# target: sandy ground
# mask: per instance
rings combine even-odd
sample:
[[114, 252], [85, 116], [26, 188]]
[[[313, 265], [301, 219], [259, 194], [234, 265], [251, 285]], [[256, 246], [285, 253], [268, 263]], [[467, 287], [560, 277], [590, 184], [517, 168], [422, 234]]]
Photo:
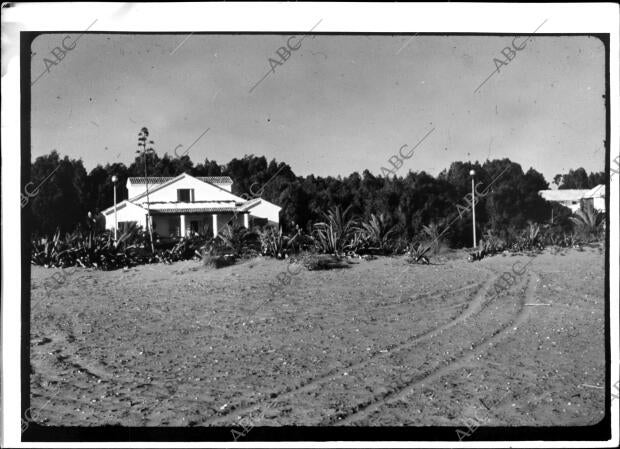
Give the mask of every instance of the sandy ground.
[[588, 248], [582, 252], [571, 250], [560, 256], [546, 252], [532, 260], [522, 275], [514, 275], [511, 287], [501, 293], [493, 285], [518, 260], [517, 272], [531, 259], [526, 256], [495, 256], [471, 264], [463, 255], [436, 265], [408, 265], [403, 258], [385, 258], [353, 264], [347, 269], [309, 272], [273, 259], [255, 259], [223, 269], [206, 269], [197, 262], [145, 266], [111, 272], [78, 269], [47, 297], [42, 283], [57, 270], [32, 267], [31, 403], [36, 421], [44, 425], [83, 426], [117, 425], [138, 426], [226, 426], [242, 423], [258, 426], [279, 425], [440, 425], [461, 426], [468, 424], [518, 426], [586, 425], [598, 422], [604, 415], [604, 257], [600, 249]]

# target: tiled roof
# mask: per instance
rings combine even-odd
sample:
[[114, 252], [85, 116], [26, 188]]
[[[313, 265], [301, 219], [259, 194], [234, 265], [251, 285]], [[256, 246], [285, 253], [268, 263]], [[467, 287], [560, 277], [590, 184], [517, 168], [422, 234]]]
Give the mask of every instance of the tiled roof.
[[234, 212], [238, 210], [234, 207], [205, 207], [201, 208], [175, 208], [169, 209], [165, 208], [157, 209], [151, 209], [151, 214], [175, 214], [198, 213], [203, 213], [226, 212]]
[[[174, 177], [129, 177], [128, 179], [131, 184], [146, 184], [148, 179], [148, 184], [162, 184], [176, 178]], [[196, 177], [196, 179], [213, 184], [231, 184], [233, 183], [232, 179], [228, 176], [214, 176], [210, 177]]]
[[151, 203], [149, 207], [152, 213], [202, 213], [225, 212], [234, 212], [238, 210], [234, 201], [202, 201], [193, 203], [181, 202], [161, 202]]

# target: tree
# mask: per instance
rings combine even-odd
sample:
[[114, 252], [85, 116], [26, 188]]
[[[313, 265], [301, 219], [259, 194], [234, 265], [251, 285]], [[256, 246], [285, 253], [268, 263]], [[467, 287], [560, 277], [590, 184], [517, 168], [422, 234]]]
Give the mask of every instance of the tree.
[[561, 175], [557, 175], [554, 177], [554, 181], [561, 178], [561, 182], [558, 186], [559, 189], [588, 189], [589, 187], [587, 174], [584, 168], [580, 167], [579, 169], [573, 170], [571, 169], [568, 174]]
[[87, 188], [87, 176], [81, 160], [70, 159], [66, 156], [61, 160], [55, 149], [50, 155], [38, 157], [31, 167], [31, 184], [26, 185], [25, 192], [29, 194], [30, 215], [32, 219], [32, 231], [34, 235], [50, 235], [58, 228], [63, 232], [72, 231], [80, 222], [84, 222], [86, 217], [88, 199]]

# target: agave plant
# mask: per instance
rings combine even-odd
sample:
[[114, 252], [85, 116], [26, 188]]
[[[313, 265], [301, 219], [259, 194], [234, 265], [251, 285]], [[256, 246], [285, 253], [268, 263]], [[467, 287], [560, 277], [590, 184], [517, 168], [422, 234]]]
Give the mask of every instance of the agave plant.
[[544, 243], [540, 225], [536, 223], [528, 222], [528, 228], [521, 232], [521, 233], [512, 243], [510, 249], [515, 252], [529, 251], [536, 249], [540, 250], [544, 249]]
[[433, 222], [428, 225], [424, 225], [423, 230], [424, 234], [431, 240], [430, 248], [434, 254], [437, 254], [440, 244], [440, 231], [439, 226]]
[[296, 234], [292, 236], [284, 235], [281, 226], [278, 231], [272, 227], [268, 227], [267, 229], [259, 230], [258, 233], [261, 249], [261, 255], [275, 257], [281, 259], [294, 252], [295, 245], [301, 236], [301, 230], [298, 229]]
[[560, 245], [563, 247], [570, 248], [580, 248], [583, 242], [580, 236], [573, 232], [574, 233], [564, 233], [562, 240]]
[[429, 264], [430, 262], [426, 255], [430, 250], [432, 246], [424, 246], [419, 242], [410, 245], [406, 253], [406, 261], [413, 264]]
[[[390, 250], [391, 238], [396, 229], [394, 226], [388, 228], [387, 220], [384, 214], [376, 215], [372, 213], [368, 221], [362, 222], [359, 232], [354, 233], [354, 237], [351, 246], [358, 246], [363, 243], [371, 252], [379, 252], [384, 253]], [[361, 241], [357, 242], [356, 238], [361, 238]]]
[[536, 223], [529, 222], [528, 224], [527, 235], [528, 240], [533, 243], [538, 241], [539, 240], [540, 232], [540, 225]]
[[495, 254], [504, 251], [506, 248], [506, 242], [501, 238], [495, 235], [491, 230], [487, 230], [482, 239], [480, 243], [481, 250], [483, 248], [485, 254]]
[[203, 242], [197, 238], [183, 239], [172, 248], [167, 250], [152, 252], [148, 243], [148, 237], [146, 233], [138, 228], [128, 230], [115, 242], [112, 233], [108, 231], [97, 234], [78, 229], [62, 238], [58, 230], [53, 237], [43, 242], [33, 242], [31, 260], [32, 264], [48, 267], [69, 267], [73, 266], [90, 267], [105, 270], [110, 270], [148, 263], [163, 262], [168, 263], [173, 261], [190, 259], [197, 256], [196, 251]]
[[315, 224], [313, 235], [315, 242], [316, 249], [321, 253], [341, 255], [348, 249], [355, 250], [358, 249], [351, 247], [351, 239], [354, 234], [359, 228], [357, 222], [354, 218], [349, 218], [351, 206], [342, 211], [338, 205], [334, 208], [330, 209], [328, 213], [324, 214], [324, 221]]

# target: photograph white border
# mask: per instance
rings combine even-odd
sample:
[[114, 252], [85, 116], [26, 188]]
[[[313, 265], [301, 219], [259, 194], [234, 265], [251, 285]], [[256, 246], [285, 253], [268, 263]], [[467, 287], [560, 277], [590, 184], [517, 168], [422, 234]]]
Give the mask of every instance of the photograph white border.
[[[45, 443], [21, 442], [20, 350], [21, 328], [21, 265], [14, 262], [16, 255], [21, 255], [20, 220], [6, 218], [21, 217], [20, 198], [20, 51], [19, 31], [72, 31], [83, 30], [96, 19], [90, 31], [209, 32], [251, 31], [272, 32], [306, 31], [310, 25], [322, 19], [315, 32], [393, 32], [397, 33], [450, 32], [477, 33], [527, 33], [547, 18], [542, 33], [610, 33], [610, 129], [611, 161], [619, 154], [618, 114], [619, 84], [619, 6], [613, 3], [525, 4], [463, 3], [224, 3], [215, 3], [4, 3], [2, 10], [2, 271], [2, 446], [7, 447], [195, 447], [518, 447], [617, 447], [619, 443], [619, 401], [612, 401], [612, 439], [607, 442], [571, 441], [443, 442], [413, 442], [397, 441], [375, 442], [287, 442], [207, 443], [177, 442], [143, 443], [139, 442]], [[611, 385], [619, 376], [619, 284], [619, 176], [613, 176], [610, 188], [610, 239]]]

